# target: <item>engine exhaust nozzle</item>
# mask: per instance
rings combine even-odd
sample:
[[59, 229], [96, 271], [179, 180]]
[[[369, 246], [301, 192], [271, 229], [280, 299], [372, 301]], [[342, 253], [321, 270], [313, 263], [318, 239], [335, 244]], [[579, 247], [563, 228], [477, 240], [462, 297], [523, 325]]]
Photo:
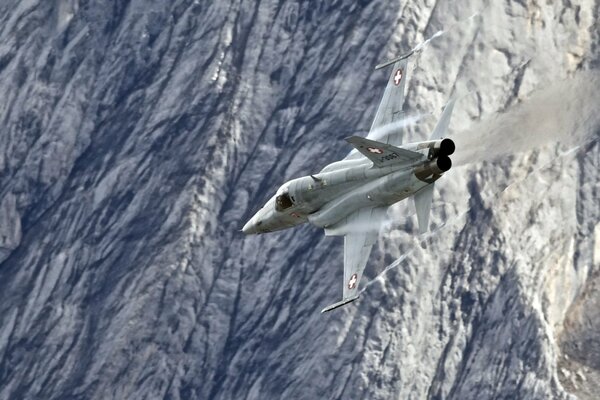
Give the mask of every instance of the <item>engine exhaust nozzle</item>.
[[447, 156], [452, 155], [455, 151], [455, 144], [452, 139], [446, 138], [439, 142], [439, 154]]
[[439, 173], [445, 172], [451, 169], [452, 165], [452, 162], [450, 158], [446, 155], [440, 155], [435, 161], [437, 171], [434, 172]]
[[419, 179], [423, 181], [428, 181], [432, 176], [436, 175], [440, 175], [445, 172], [452, 168], [452, 161], [447, 155], [441, 155], [435, 159], [428, 162], [414, 169], [415, 176]]

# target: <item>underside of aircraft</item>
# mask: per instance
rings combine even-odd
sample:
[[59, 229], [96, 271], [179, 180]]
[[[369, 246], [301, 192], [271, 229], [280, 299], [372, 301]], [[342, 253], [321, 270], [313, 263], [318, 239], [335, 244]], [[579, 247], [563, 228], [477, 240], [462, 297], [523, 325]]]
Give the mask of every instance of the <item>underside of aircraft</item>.
[[450, 157], [455, 149], [454, 141], [445, 137], [453, 110], [455, 98], [448, 102], [435, 128], [427, 141], [403, 144], [404, 129], [394, 127], [404, 119], [403, 107], [408, 61], [414, 53], [410, 53], [379, 65], [375, 69], [392, 67], [386, 87], [367, 138], [352, 136], [345, 140], [355, 148], [344, 159], [328, 165], [318, 173], [286, 182], [277, 192], [246, 224], [242, 230], [247, 234], [265, 233], [288, 228], [307, 222], [324, 229], [327, 236], [344, 236], [344, 267], [342, 300], [324, 308], [321, 312], [326, 312], [356, 300], [360, 294], [359, 285], [372, 248], [377, 239], [381, 223], [386, 217], [388, 206], [413, 196], [420, 233], [427, 232], [435, 182], [453, 166]]

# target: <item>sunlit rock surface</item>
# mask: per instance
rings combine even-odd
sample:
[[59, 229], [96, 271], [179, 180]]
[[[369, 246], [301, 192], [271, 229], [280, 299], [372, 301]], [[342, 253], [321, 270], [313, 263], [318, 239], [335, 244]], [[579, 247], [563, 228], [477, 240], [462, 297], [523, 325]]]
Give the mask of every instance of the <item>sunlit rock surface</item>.
[[511, 156], [455, 167], [437, 185], [431, 236], [418, 239], [410, 204], [392, 209], [393, 223], [382, 232], [362, 285], [403, 254], [396, 266], [367, 286], [359, 301], [323, 316], [318, 310], [341, 298], [342, 241], [309, 226], [246, 239], [238, 230], [286, 179], [315, 172], [350, 151], [343, 137], [367, 133], [389, 71], [372, 71], [375, 64], [406, 51], [442, 29], [447, 32], [428, 45], [410, 69], [405, 108], [413, 114], [434, 114], [409, 131], [405, 141], [425, 138], [450, 95], [462, 94], [450, 127], [455, 131], [468, 129], [472, 122], [523, 102], [535, 90], [599, 65], [598, 3], [588, 0], [557, 2], [435, 2], [344, 1], [326, 2], [3, 0], [0, 11], [0, 399], [118, 398], [227, 399], [549, 398], [596, 398], [600, 384], [599, 246], [600, 154], [597, 131], [578, 148], [548, 145]]

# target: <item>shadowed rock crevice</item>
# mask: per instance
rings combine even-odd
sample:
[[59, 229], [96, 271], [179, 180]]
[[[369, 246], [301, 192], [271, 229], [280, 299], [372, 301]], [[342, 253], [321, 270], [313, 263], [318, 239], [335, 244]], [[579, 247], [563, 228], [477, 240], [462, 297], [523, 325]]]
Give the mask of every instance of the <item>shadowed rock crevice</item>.
[[[238, 230], [285, 180], [315, 172], [351, 151], [342, 138], [354, 134], [367, 134], [389, 71], [373, 71], [374, 65], [411, 48], [439, 29], [446, 32], [427, 46], [408, 71], [406, 112], [438, 114], [450, 95], [466, 88], [476, 93], [458, 101], [451, 127], [454, 132], [523, 101], [533, 91], [598, 63], [597, 4], [584, 0], [547, 4], [519, 4], [437, 1], [433, 4], [343, 1], [314, 3], [291, 1], [158, 1], [10, 0], [0, 2], [0, 375], [0, 398], [47, 399], [80, 398], [258, 399], [275, 398], [558, 398], [593, 392], [596, 271], [598, 205], [598, 147], [594, 144], [565, 157], [562, 148], [550, 144], [498, 160], [459, 165], [440, 180], [431, 221], [437, 232], [426, 238], [414, 237], [416, 223], [407, 205], [384, 232], [361, 285], [401, 255], [404, 260], [371, 283], [358, 301], [324, 316], [318, 310], [340, 297], [343, 260], [341, 238], [324, 238], [321, 230], [309, 226], [267, 235], [244, 237]], [[405, 133], [410, 139], [427, 137], [436, 118], [425, 118]]]

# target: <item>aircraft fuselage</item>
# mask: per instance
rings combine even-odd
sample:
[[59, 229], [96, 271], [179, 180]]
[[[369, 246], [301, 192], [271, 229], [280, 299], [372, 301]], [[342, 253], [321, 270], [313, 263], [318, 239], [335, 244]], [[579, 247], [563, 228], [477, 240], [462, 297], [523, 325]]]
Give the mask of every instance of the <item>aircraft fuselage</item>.
[[[434, 148], [442, 141], [429, 141], [406, 145], [402, 148], [423, 153], [423, 158], [410, 164], [399, 164], [378, 168], [367, 158], [360, 156], [329, 164], [317, 174], [291, 180], [282, 185], [277, 192], [243, 227], [243, 232], [247, 234], [270, 232], [284, 229], [308, 222], [318, 227], [330, 228], [350, 214], [361, 208], [389, 206], [411, 196], [441, 177], [451, 166], [450, 160], [447, 156], [438, 154]], [[451, 142], [452, 152], [455, 145]]]

